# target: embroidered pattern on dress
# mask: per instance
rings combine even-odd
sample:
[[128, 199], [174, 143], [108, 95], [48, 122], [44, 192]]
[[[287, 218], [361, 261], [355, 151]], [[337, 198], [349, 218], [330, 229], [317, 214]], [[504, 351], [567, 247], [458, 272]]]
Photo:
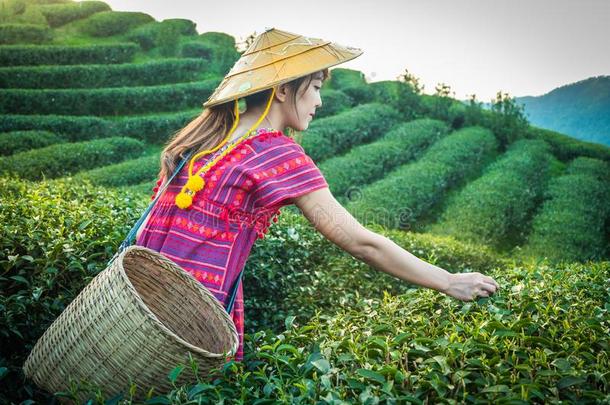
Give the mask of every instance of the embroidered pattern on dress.
[[[245, 180], [245, 190], [240, 190], [235, 194], [234, 199], [227, 204], [220, 204], [210, 198], [216, 184], [221, 178], [228, 165], [238, 163], [254, 151], [249, 145], [255, 141], [262, 142], [272, 137], [283, 137], [294, 143], [293, 139], [284, 135], [281, 131], [272, 131], [270, 132], [262, 132], [246, 139], [226, 154], [205, 172], [200, 174], [205, 178], [204, 189], [199, 197], [194, 199], [193, 204], [202, 210], [210, 212], [225, 223], [224, 232], [219, 234], [215, 228], [206, 228], [202, 226], [196, 230], [209, 237], [216, 237], [222, 240], [226, 238], [235, 238], [236, 234], [230, 231], [230, 223], [236, 223], [241, 231], [245, 227], [253, 228], [256, 232], [258, 239], [263, 239], [267, 233], [272, 221], [276, 223], [281, 212], [278, 207], [261, 208], [252, 213], [239, 208], [246, 196], [246, 192], [256, 184], [249, 179]], [[172, 204], [176, 194], [167, 192], [158, 202], [161, 205]], [[199, 168], [207, 162], [202, 160], [194, 163], [192, 172], [197, 172]], [[162, 183], [162, 179], [158, 179], [156, 188], [153, 188], [154, 194], [151, 199], [155, 198], [158, 189]], [[302, 159], [298, 158], [294, 163], [290, 162], [289, 167], [297, 167], [294, 165], [301, 164]], [[274, 173], [281, 173], [282, 169], [274, 169]], [[216, 152], [221, 153], [223, 147]]]

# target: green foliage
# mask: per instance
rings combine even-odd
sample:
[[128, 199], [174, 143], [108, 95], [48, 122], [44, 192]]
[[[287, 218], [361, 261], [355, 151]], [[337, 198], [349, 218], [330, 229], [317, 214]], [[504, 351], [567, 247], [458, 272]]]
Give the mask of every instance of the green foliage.
[[96, 116], [113, 115], [125, 115], [142, 113], [176, 111], [193, 108], [209, 97], [220, 82], [216, 77], [198, 82], [170, 84], [154, 86], [90, 89], [8, 89], [0, 93], [0, 112], [16, 114], [47, 114], [70, 115], [92, 115]]
[[350, 69], [336, 67], [330, 70], [330, 76], [325, 85], [330, 89], [337, 90], [341, 90], [347, 87], [357, 86], [361, 86], [366, 85], [365, 75], [361, 71]]
[[370, 103], [375, 101], [375, 94], [370, 86], [362, 85], [356, 85], [352, 86], [349, 86], [341, 89], [343, 92], [353, 99], [355, 104], [363, 104]]
[[104, 11], [96, 13], [85, 19], [77, 21], [76, 26], [79, 31], [84, 34], [93, 37], [107, 37], [122, 34], [136, 27], [156, 20], [148, 14], [140, 12], [116, 11]]
[[318, 166], [323, 173], [333, 194], [341, 203], [346, 200], [359, 198], [360, 188], [365, 185], [382, 178], [389, 172], [399, 166], [417, 158], [432, 144], [448, 133], [448, 126], [440, 121], [428, 119], [420, 119], [396, 125], [380, 139], [373, 142], [353, 147], [345, 154], [327, 159]]
[[302, 146], [314, 160], [323, 160], [332, 156], [340, 154], [359, 144], [372, 141], [380, 137], [402, 119], [399, 113], [391, 107], [376, 103], [360, 105], [336, 115], [312, 122], [307, 130], [303, 132]]
[[207, 40], [198, 40], [196, 41], [189, 41], [182, 44], [181, 53], [181, 57], [196, 58], [200, 58], [206, 61], [208, 67], [208, 71], [224, 76], [240, 57], [239, 52], [233, 47], [226, 47], [221, 40], [220, 45]]
[[205, 32], [199, 35], [198, 40], [203, 43], [211, 44], [225, 48], [235, 48], [236, 45], [234, 36], [221, 32], [208, 31], [210, 32]]
[[64, 88], [94, 88], [144, 86], [195, 81], [204, 77], [212, 78], [212, 75], [202, 74], [206, 67], [205, 61], [199, 59], [173, 58], [132, 64], [128, 63], [121, 64], [103, 65], [37, 66], [23, 66], [0, 68], [0, 88], [41, 89]]
[[113, 63], [126, 63], [131, 61], [138, 48], [137, 44], [129, 43], [114, 43], [110, 45], [102, 44], [75, 46], [49, 45], [42, 46], [30, 45], [4, 45], [0, 46], [0, 65], [4, 66], [41, 65], [63, 65]]
[[543, 141], [522, 139], [516, 142], [495, 162], [486, 169], [482, 176], [466, 185], [447, 205], [439, 220], [429, 228], [432, 232], [449, 235], [475, 243], [493, 246], [499, 249], [513, 245], [524, 238], [529, 227], [529, 222], [540, 202], [550, 177], [549, 168], [552, 158], [549, 145]]
[[534, 218], [528, 240], [522, 250], [524, 255], [532, 257], [546, 257], [553, 261], [571, 261], [604, 260], [610, 257], [610, 247], [608, 243], [608, 225], [610, 221], [610, 166], [607, 162], [586, 157], [578, 157], [569, 165], [564, 175], [552, 180], [545, 194], [545, 200], [538, 215]]
[[[2, 383], [11, 387], [10, 395], [26, 397], [25, 386], [32, 392], [33, 387], [29, 381], [24, 385], [21, 367], [36, 341], [65, 308], [104, 266], [114, 253], [120, 242], [146, 206], [144, 201], [101, 188], [96, 188], [86, 182], [62, 180], [32, 183], [12, 177], [0, 177], [0, 221], [2, 225], [0, 259], [2, 270], [0, 278], [0, 308], [0, 358], [2, 365], [8, 367], [8, 375], [4, 376]], [[5, 403], [8, 392], [1, 390], [0, 402]]]
[[130, 116], [118, 117], [112, 120], [85, 116], [80, 117], [74, 116], [40, 115], [6, 115], [0, 116], [0, 131], [23, 130], [46, 130], [57, 134], [70, 141], [75, 142], [90, 139], [104, 138], [112, 136], [127, 136], [153, 143], [159, 144], [167, 141], [169, 134], [187, 125], [200, 111], [187, 110], [182, 112], [167, 114], [155, 114], [139, 116]]
[[321, 97], [323, 101], [322, 106], [316, 110], [316, 118], [322, 118], [334, 115], [346, 110], [354, 105], [354, 101], [347, 95], [341, 91], [329, 89], [321, 89]]
[[3, 24], [0, 24], [0, 44], [4, 45], [7, 44], [42, 44], [51, 42], [53, 39], [53, 31], [46, 26], [34, 24], [26, 24], [7, 23]]
[[110, 7], [107, 3], [100, 1], [85, 0], [85, 1], [72, 2], [63, 4], [55, 4], [39, 5], [38, 8], [45, 17], [50, 27], [55, 28], [59, 27], [73, 21], [86, 18], [96, 13], [101, 12], [111, 11]]
[[48, 131], [35, 131], [13, 131], [0, 133], [0, 155], [10, 155], [19, 152], [23, 152], [32, 149], [41, 148], [50, 145], [60, 143], [66, 141], [60, 136]]
[[160, 22], [154, 21], [137, 27], [126, 34], [125, 38], [138, 43], [143, 50], [148, 51], [157, 46], [163, 48], [162, 55], [166, 56], [172, 54], [167, 48], [172, 47], [177, 48], [181, 36], [192, 36], [197, 35], [196, 25], [193, 21], [186, 19], [167, 19]]
[[432, 145], [417, 162], [403, 165], [390, 172], [383, 178], [363, 188], [357, 198], [346, 204], [346, 209], [363, 224], [376, 223], [393, 228], [412, 229], [420, 218], [442, 200], [447, 191], [461, 185], [480, 173], [483, 167], [497, 155], [497, 141], [490, 131], [481, 127], [469, 127], [454, 132]]
[[419, 111], [421, 111], [420, 98], [408, 84], [399, 81], [389, 80], [367, 84], [371, 89], [375, 101], [385, 105], [391, 106], [397, 110], [401, 115], [403, 120], [410, 120], [420, 117]]
[[140, 141], [125, 137], [113, 137], [109, 138], [72, 143], [64, 143], [52, 145], [43, 148], [31, 150], [0, 158], [0, 173], [5, 171], [25, 179], [38, 180], [45, 178], [53, 178], [72, 174], [79, 171], [102, 166], [140, 156], [144, 150], [144, 144]]
[[490, 121], [487, 126], [492, 130], [500, 142], [500, 146], [501, 150], [505, 150], [509, 145], [517, 139], [524, 137], [528, 127], [528, 122], [525, 116], [523, 107], [518, 105], [513, 98], [509, 97], [508, 93], [504, 93], [498, 92], [491, 105], [491, 110], [493, 114], [489, 115]]
[[155, 181], [160, 168], [160, 160], [159, 153], [150, 153], [148, 155], [114, 164], [85, 171], [82, 171], [73, 176], [77, 179], [87, 179], [94, 184], [110, 187], [115, 187], [138, 184], [147, 181]]
[[610, 162], [610, 148], [606, 146], [597, 143], [587, 142], [553, 131], [533, 126], [529, 126], [524, 136], [533, 139], [541, 139], [550, 144], [553, 149], [553, 154], [559, 159], [565, 162], [568, 162], [580, 156], [603, 160]]

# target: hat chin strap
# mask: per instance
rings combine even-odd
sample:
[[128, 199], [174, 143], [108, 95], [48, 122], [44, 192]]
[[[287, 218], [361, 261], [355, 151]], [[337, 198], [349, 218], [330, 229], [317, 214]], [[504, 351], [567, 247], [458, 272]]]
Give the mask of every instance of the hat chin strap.
[[218, 145], [211, 149], [202, 151], [193, 156], [188, 167], [188, 178], [180, 193], [176, 197], [176, 203], [178, 207], [184, 209], [189, 207], [192, 203], [192, 198], [199, 190], [203, 189], [204, 183], [203, 179], [198, 175], [205, 171], [219, 160], [244, 139], [249, 136], [251, 131], [260, 124], [260, 122], [267, 116], [272, 101], [276, 91], [276, 87], [274, 86], [268, 101], [264, 112], [259, 118], [238, 141], [210, 162], [207, 162], [194, 176], [192, 172], [194, 164], [197, 158], [201, 156], [215, 151], [222, 147], [227, 141], [235, 130], [239, 122], [239, 107], [238, 102], [239, 98], [235, 98], [234, 107], [235, 120], [227, 136]]

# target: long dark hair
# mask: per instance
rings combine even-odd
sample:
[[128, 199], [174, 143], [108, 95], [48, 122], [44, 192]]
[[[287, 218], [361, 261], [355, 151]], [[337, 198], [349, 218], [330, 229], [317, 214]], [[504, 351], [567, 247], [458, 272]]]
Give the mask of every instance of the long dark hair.
[[[193, 149], [195, 154], [205, 150], [213, 149], [222, 142], [233, 125], [235, 118], [234, 113], [234, 100], [204, 109], [200, 115], [195, 118], [184, 127], [174, 133], [166, 143], [160, 157], [160, 169], [158, 177], [167, 179], [175, 171], [180, 159], [184, 157], [187, 151]], [[292, 89], [292, 99], [293, 105], [296, 111], [296, 92], [306, 81], [306, 90], [314, 78], [320, 78], [323, 82], [330, 77], [329, 68], [324, 69], [295, 79], [286, 84]], [[272, 92], [271, 88], [243, 97], [247, 106], [257, 106], [267, 102]], [[294, 130], [287, 135], [294, 137]]]

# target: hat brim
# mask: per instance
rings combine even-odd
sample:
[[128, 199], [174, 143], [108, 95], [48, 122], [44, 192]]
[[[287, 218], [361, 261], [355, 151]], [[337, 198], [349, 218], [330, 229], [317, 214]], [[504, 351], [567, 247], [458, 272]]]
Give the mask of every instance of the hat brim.
[[208, 108], [244, 97], [257, 92], [265, 90], [324, 69], [332, 67], [349, 61], [363, 54], [361, 49], [349, 47], [344, 47], [334, 43], [328, 42], [320, 46], [305, 50], [282, 60], [236, 74], [228, 74], [205, 103], [203, 104], [204, 108]]

